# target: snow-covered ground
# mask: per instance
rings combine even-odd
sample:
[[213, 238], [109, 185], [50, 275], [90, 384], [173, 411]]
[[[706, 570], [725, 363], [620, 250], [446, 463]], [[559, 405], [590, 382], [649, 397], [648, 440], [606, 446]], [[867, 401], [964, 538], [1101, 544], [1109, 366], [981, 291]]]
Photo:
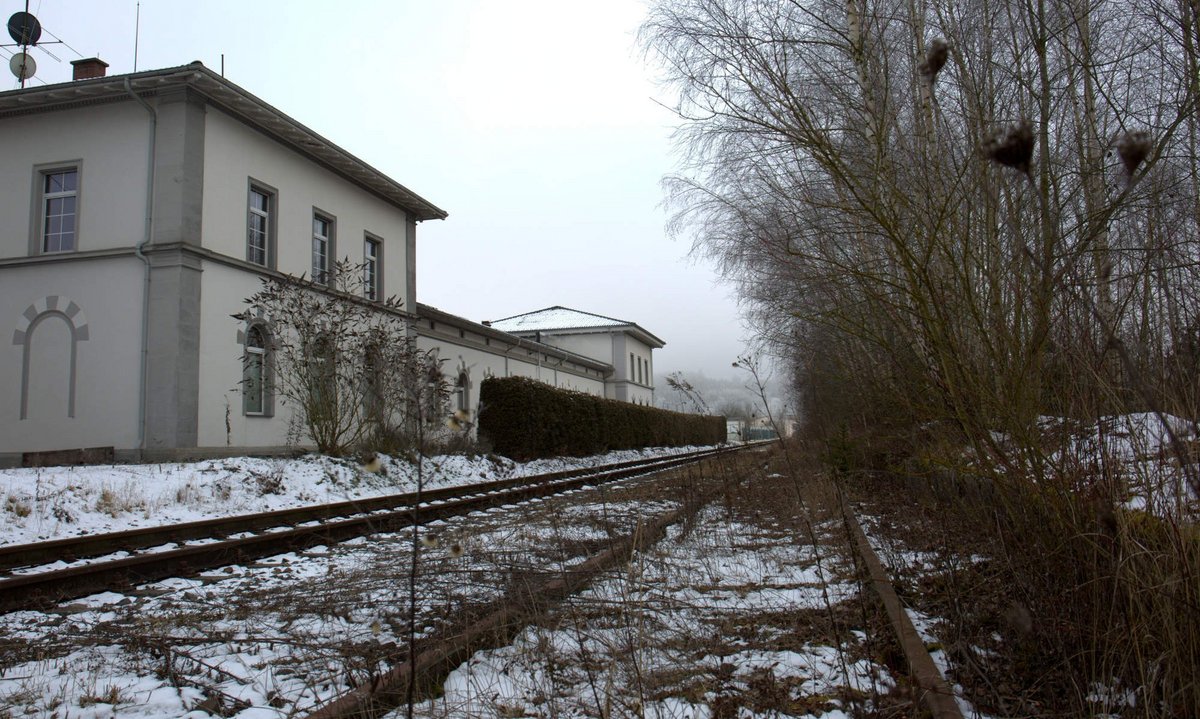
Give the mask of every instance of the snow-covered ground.
[[[673, 527], [665, 540], [605, 574], [543, 621], [521, 630], [509, 644], [478, 652], [449, 676], [442, 690], [417, 708], [426, 717], [526, 716], [771, 717], [819, 715], [836, 718], [880, 706], [895, 684], [890, 672], [872, 660], [880, 654], [857, 623], [862, 614], [852, 564], [837, 543], [837, 521], [807, 518], [778, 486], [782, 478], [757, 469], [757, 475], [733, 489], [729, 477], [682, 474], [670, 481], [634, 479], [440, 522], [420, 529], [414, 634], [420, 640], [539, 577], [556, 576], [652, 518], [694, 501], [699, 483], [724, 490], [722, 501]], [[411, 529], [227, 567], [197, 578], [169, 580], [121, 592], [108, 592], [49, 611], [0, 614], [0, 715], [83, 719], [235, 716], [244, 719], [301, 715], [358, 684], [371, 681], [403, 652], [409, 630], [408, 572], [414, 544]]]
[[[1122, 495], [1116, 498], [1127, 508], [1145, 510], [1160, 516], [1184, 517], [1196, 510], [1196, 498], [1188, 479], [1189, 472], [1193, 478], [1200, 476], [1200, 457], [1196, 453], [1198, 437], [1195, 422], [1171, 415], [1160, 416], [1147, 412], [1104, 417], [1097, 422], [1068, 434], [1064, 446], [1051, 456], [1054, 461], [1079, 468], [1089, 481], [1111, 483]], [[1179, 443], [1185, 457], [1182, 463], [1170, 439], [1172, 432]]]
[[[407, 492], [416, 489], [417, 464], [382, 455], [382, 471], [369, 473], [354, 460], [308, 455], [297, 458], [260, 458], [240, 457], [183, 463], [102, 465], [0, 470], [0, 545], [20, 544], [79, 535], [161, 525]], [[443, 455], [425, 459], [424, 487], [433, 488], [470, 484], [691, 451], [700, 447], [682, 447], [619, 451], [585, 458], [559, 458], [520, 463], [494, 456]]]
[[[1040, 468], [1049, 478], [1062, 481], [1064, 490], [1107, 499], [1127, 509], [1143, 510], [1161, 517], [1194, 518], [1200, 510], [1200, 498], [1195, 490], [1200, 484], [1200, 434], [1196, 421], [1173, 415], [1139, 412], [1120, 415], [1104, 416], [1091, 423], [1051, 416], [1040, 417], [1037, 425], [1040, 459], [1045, 461]], [[993, 432], [993, 439], [1016, 456], [1029, 456], [1019, 445], [1000, 432]]]
[[870, 711], [872, 697], [887, 693], [896, 684], [887, 670], [866, 657], [866, 634], [853, 629], [838, 646], [825, 643], [825, 636], [798, 637], [793, 624], [809, 613], [821, 613], [856, 598], [859, 587], [847, 573], [841, 557], [826, 556], [820, 565], [816, 559], [829, 548], [797, 545], [787, 529], [731, 520], [722, 508], [710, 505], [692, 525], [673, 527], [667, 539], [569, 600], [544, 622], [524, 629], [508, 646], [478, 652], [449, 675], [440, 696], [419, 706], [419, 717], [561, 717], [638, 716], [656, 719], [708, 719], [715, 716], [760, 717], [803, 716], [846, 717], [852, 707]]

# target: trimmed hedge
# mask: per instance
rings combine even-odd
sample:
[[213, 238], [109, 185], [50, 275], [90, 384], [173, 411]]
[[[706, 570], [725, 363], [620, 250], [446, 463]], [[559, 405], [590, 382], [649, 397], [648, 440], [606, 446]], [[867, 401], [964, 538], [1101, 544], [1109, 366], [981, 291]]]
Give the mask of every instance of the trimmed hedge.
[[584, 456], [612, 450], [658, 446], [713, 445], [726, 441], [725, 417], [691, 415], [601, 398], [584, 393], [558, 389], [532, 379], [523, 377], [493, 378], [481, 382], [478, 427], [481, 437], [490, 442], [495, 452], [519, 461], [554, 456]]

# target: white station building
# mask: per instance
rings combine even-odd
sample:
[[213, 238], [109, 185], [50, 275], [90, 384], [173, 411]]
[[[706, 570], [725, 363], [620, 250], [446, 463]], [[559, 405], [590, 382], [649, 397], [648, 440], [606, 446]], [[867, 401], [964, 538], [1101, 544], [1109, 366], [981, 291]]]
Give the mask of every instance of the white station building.
[[0, 322], [12, 340], [0, 343], [0, 464], [20, 464], [28, 453], [110, 447], [118, 460], [165, 459], [285, 450], [292, 410], [269, 395], [248, 401], [240, 391], [246, 356], [271, 329], [233, 320], [265, 276], [319, 275], [335, 257], [373, 268], [367, 300], [397, 295], [419, 347], [437, 350], [456, 393], [454, 403], [475, 413], [479, 383], [486, 376], [528, 376], [560, 387], [642, 404], [653, 404], [653, 351], [664, 343], [634, 323], [559, 307], [478, 324], [416, 302], [417, 224], [447, 218], [446, 212], [200, 63], [110, 77], [102, 60], [77, 60], [73, 82], [0, 92], [0, 173], [7, 189], [0, 197]]

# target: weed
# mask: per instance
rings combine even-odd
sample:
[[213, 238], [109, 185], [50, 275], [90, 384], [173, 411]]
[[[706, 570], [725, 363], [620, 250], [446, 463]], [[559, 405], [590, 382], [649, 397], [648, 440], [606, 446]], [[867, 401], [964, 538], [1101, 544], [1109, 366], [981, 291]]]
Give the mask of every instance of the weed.
[[250, 476], [253, 481], [258, 496], [273, 495], [283, 494], [285, 489], [283, 465], [276, 465], [269, 473], [263, 473], [254, 471], [250, 471]]
[[5, 501], [5, 511], [21, 518], [27, 517], [32, 513], [32, 508], [29, 503], [13, 495], [8, 495]]
[[110, 684], [104, 692], [96, 694], [92, 693], [85, 693], [79, 697], [78, 702], [80, 707], [85, 708], [93, 706], [97, 704], [104, 704], [115, 706], [120, 703], [121, 697], [120, 688], [114, 684]]
[[149, 508], [146, 500], [140, 496], [138, 488], [132, 484], [127, 484], [121, 488], [115, 488], [108, 486], [102, 487], [100, 494], [96, 501], [95, 510], [109, 515], [115, 518], [124, 513], [141, 510], [145, 511]]
[[201, 493], [198, 487], [192, 481], [188, 481], [177, 488], [175, 492], [175, 503], [184, 506], [192, 506], [198, 504], [201, 499]]

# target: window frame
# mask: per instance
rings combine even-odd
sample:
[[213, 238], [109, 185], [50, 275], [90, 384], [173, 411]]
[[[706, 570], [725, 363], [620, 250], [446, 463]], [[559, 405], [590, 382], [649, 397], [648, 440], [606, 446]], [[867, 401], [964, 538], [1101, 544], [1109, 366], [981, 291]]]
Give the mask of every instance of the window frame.
[[[277, 230], [280, 211], [279, 206], [279, 194], [276, 188], [252, 178], [248, 178], [246, 200], [246, 226], [245, 259], [250, 264], [275, 270], [277, 264]], [[255, 217], [263, 217], [265, 221], [264, 240], [264, 262], [258, 262], [253, 257], [253, 251], [258, 249], [251, 244], [252, 233], [256, 231], [252, 225]], [[252, 199], [255, 193], [266, 197], [267, 210], [258, 210], [253, 206]]]
[[469, 414], [470, 412], [470, 392], [471, 382], [469, 370], [463, 369], [458, 372], [455, 382], [453, 392], [455, 399], [456, 409]]
[[316, 334], [305, 349], [307, 365], [305, 369], [306, 377], [306, 410], [309, 414], [310, 421], [327, 422], [336, 415], [339, 398], [338, 374], [338, 350], [334, 337], [323, 331]]
[[[68, 161], [37, 164], [33, 168], [29, 249], [31, 255], [54, 255], [78, 252], [80, 248], [80, 219], [82, 207], [83, 160], [77, 159]], [[72, 195], [75, 199], [72, 228], [72, 247], [68, 249], [48, 250], [46, 246], [46, 205], [48, 200]], [[46, 192], [46, 182], [50, 176], [66, 172], [75, 172], [75, 189], [69, 193], [50, 193]], [[58, 197], [48, 197], [53, 194]]]
[[[272, 417], [274, 408], [273, 395], [273, 361], [272, 334], [270, 328], [265, 322], [259, 321], [248, 324], [243, 334], [242, 412], [245, 417]], [[251, 383], [250, 370], [256, 360], [259, 364], [260, 371], [258, 392], [259, 408], [255, 410], [250, 408], [252, 395], [247, 389]], [[262, 340], [262, 347], [253, 347], [251, 343], [252, 333], [258, 333]]]
[[384, 425], [386, 418], [385, 414], [386, 406], [383, 387], [383, 362], [382, 349], [376, 342], [370, 342], [364, 347], [363, 360], [363, 413], [367, 420], [377, 425]]
[[[336, 255], [336, 243], [337, 223], [336, 216], [314, 206], [312, 213], [311, 237], [312, 247], [312, 281], [316, 284], [328, 287], [333, 285], [334, 279], [334, 267]], [[323, 239], [325, 246], [324, 267], [318, 269], [316, 247], [319, 237], [316, 226], [318, 222], [326, 223], [326, 235]]]
[[[369, 232], [365, 232], [363, 247], [363, 297], [370, 301], [381, 301], [384, 296], [383, 265], [384, 243], [382, 238]], [[368, 249], [375, 248], [374, 256], [368, 255]]]

